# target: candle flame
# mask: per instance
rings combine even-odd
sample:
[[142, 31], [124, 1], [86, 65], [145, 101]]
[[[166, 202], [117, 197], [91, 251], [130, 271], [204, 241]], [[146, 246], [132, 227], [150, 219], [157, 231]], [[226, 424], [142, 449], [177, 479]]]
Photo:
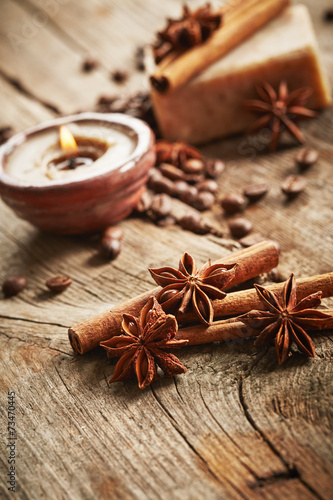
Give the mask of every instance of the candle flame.
[[61, 147], [65, 152], [75, 154], [78, 150], [77, 144], [72, 133], [70, 131], [66, 126], [62, 125], [60, 128], [60, 134], [59, 132], [60, 139], [60, 143]]

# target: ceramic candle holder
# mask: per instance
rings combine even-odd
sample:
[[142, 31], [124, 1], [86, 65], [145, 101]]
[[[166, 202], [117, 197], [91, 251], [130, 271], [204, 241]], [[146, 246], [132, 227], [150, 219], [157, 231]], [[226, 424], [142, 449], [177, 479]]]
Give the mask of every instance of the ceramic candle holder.
[[[3, 201], [14, 210], [17, 215], [43, 230], [61, 234], [76, 234], [96, 231], [116, 223], [129, 215], [141, 197], [146, 185], [149, 170], [155, 163], [154, 136], [150, 128], [142, 121], [127, 115], [117, 114], [82, 113], [75, 115], [58, 118], [31, 128], [14, 136], [0, 148], [0, 191]], [[65, 166], [59, 144], [59, 129], [63, 125], [71, 129], [80, 151], [81, 144], [85, 149], [81, 156], [90, 156], [95, 161], [78, 162], [79, 168]], [[95, 149], [95, 142], [103, 146], [92, 153], [90, 147]]]

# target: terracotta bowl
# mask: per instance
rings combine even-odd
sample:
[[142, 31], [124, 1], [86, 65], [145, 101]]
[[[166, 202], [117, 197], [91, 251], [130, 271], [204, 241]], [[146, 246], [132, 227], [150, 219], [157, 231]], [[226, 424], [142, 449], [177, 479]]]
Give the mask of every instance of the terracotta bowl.
[[[50, 232], [61, 234], [76, 234], [96, 231], [116, 223], [129, 215], [141, 197], [144, 191], [148, 177], [148, 171], [155, 163], [154, 142], [154, 136], [150, 128], [142, 121], [127, 115], [119, 114], [105, 114], [89, 112], [55, 119], [31, 128], [14, 136], [0, 148], [0, 193], [4, 202], [13, 209], [16, 215], [28, 221], [40, 229]], [[119, 130], [131, 134], [136, 144], [133, 152], [118, 164], [110, 164], [110, 168], [97, 175], [88, 166], [86, 175], [79, 180], [53, 180], [43, 185], [35, 185], [18, 179], [8, 174], [5, 170], [6, 159], [13, 150], [31, 137], [41, 132], [54, 128], [58, 129], [60, 125], [85, 121], [114, 127]]]

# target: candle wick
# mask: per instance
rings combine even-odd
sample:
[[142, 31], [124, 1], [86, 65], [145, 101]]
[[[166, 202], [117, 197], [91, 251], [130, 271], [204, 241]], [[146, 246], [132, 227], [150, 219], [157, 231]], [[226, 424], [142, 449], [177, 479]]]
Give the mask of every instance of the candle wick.
[[75, 162], [75, 158], [70, 158], [69, 163], [69, 164], [68, 168], [71, 169], [75, 169], [76, 167]]

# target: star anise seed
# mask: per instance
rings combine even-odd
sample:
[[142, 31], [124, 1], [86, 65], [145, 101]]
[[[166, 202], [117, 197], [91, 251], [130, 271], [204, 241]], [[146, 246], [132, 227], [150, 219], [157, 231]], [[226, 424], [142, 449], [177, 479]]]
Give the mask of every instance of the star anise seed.
[[137, 376], [139, 388], [143, 389], [158, 378], [157, 365], [162, 369], [166, 376], [172, 376], [186, 372], [186, 367], [168, 350], [181, 347], [189, 341], [185, 340], [176, 340], [175, 336], [178, 328], [177, 322], [174, 316], [166, 314], [155, 298], [151, 297], [142, 310], [138, 318], [128, 314], [123, 314], [122, 330], [123, 334], [100, 343], [106, 349], [108, 357], [120, 356], [120, 358], [116, 365], [115, 370], [110, 383]]
[[158, 39], [153, 48], [154, 52], [155, 60], [157, 64], [163, 60], [168, 54], [174, 50], [184, 50], [202, 43], [208, 39], [214, 31], [220, 27], [222, 20], [222, 15], [219, 13], [213, 13], [210, 4], [205, 5], [205, 6], [192, 11], [184, 4], [182, 16], [180, 19], [168, 19], [166, 28], [157, 33]]
[[278, 295], [259, 285], [255, 285], [260, 300], [266, 309], [264, 311], [254, 310], [237, 318], [245, 324], [261, 331], [254, 344], [259, 345], [270, 344], [275, 337], [275, 345], [279, 364], [283, 363], [288, 357], [293, 342], [295, 342], [299, 350], [307, 356], [314, 357], [315, 353], [315, 348], [312, 340], [306, 330], [320, 329], [324, 327], [326, 322], [331, 319], [331, 315], [315, 309], [320, 305], [322, 292], [320, 291], [312, 294], [297, 302], [296, 293], [296, 281], [293, 273], [285, 283], [282, 293]]
[[317, 113], [305, 107], [305, 103], [312, 93], [312, 88], [301, 88], [289, 93], [286, 81], [281, 81], [279, 88], [278, 95], [269, 83], [265, 82], [257, 86], [257, 92], [261, 100], [249, 100], [244, 103], [246, 109], [262, 114], [247, 131], [250, 134], [269, 126], [272, 132], [272, 137], [270, 147], [270, 151], [275, 151], [277, 147], [280, 136], [284, 128], [300, 143], [305, 143], [305, 138], [303, 134], [294, 122], [298, 119], [305, 118], [311, 118], [317, 116]]
[[170, 142], [162, 140], [158, 140], [155, 145], [156, 159], [156, 164], [166, 163], [171, 164], [177, 167], [182, 167], [188, 159], [202, 159], [202, 154], [195, 148], [181, 141], [177, 142]]
[[200, 321], [208, 325], [212, 323], [214, 314], [211, 299], [223, 299], [226, 295], [222, 290], [227, 287], [235, 275], [237, 264], [218, 264], [212, 265], [210, 260], [202, 267], [198, 270], [193, 259], [188, 253], [184, 253], [180, 260], [178, 269], [170, 267], [164, 267], [156, 269], [149, 269], [150, 273], [157, 284], [163, 287], [156, 297], [166, 312], [180, 314], [192, 309]]

